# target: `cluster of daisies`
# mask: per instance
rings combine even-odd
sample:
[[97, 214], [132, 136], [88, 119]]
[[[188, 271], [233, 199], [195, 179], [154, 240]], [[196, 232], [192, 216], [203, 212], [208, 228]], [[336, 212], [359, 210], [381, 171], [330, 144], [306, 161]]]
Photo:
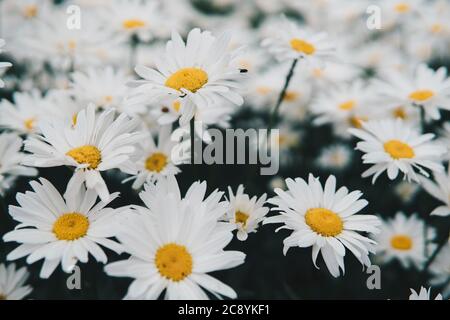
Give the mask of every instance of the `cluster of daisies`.
[[[368, 0], [310, 1], [210, 1], [209, 9], [221, 14], [207, 15], [198, 1], [156, 0], [68, 0], [56, 5], [44, 0], [1, 0], [3, 34], [0, 43], [0, 62], [0, 85], [8, 98], [0, 99], [0, 196], [4, 199], [19, 178], [29, 178], [30, 190], [15, 195], [16, 203], [9, 204], [8, 213], [18, 224], [3, 236], [3, 241], [19, 244], [7, 254], [8, 262], [25, 258], [27, 265], [42, 261], [39, 278], [50, 279], [59, 265], [66, 274], [92, 259], [105, 264], [104, 271], [108, 276], [132, 278], [125, 299], [179, 299], [238, 298], [234, 289], [208, 273], [234, 268], [245, 263], [245, 253], [226, 249], [234, 238], [244, 241], [262, 225], [274, 224], [287, 235], [282, 244], [285, 256], [292, 247], [309, 248], [315, 268], [324, 265], [332, 277], [344, 275], [346, 263], [351, 255], [365, 267], [397, 260], [405, 270], [413, 268], [427, 274], [428, 284], [443, 289], [436, 299], [450, 296], [450, 243], [439, 241], [437, 231], [423, 218], [432, 215], [444, 221], [450, 216], [450, 165], [447, 171], [443, 162], [450, 160], [450, 122], [445, 122], [450, 105], [450, 78], [445, 67], [435, 68], [430, 62], [444, 57], [450, 47], [450, 4], [442, 0], [377, 1], [382, 13], [381, 29], [372, 30], [366, 27]], [[321, 149], [313, 164], [329, 176], [322, 180], [312, 174], [301, 177], [276, 176], [268, 184], [272, 197], [247, 195], [243, 185], [207, 192], [207, 183], [194, 177], [183, 196], [177, 178], [191, 159], [191, 138], [210, 143], [212, 139], [204, 129], [212, 126], [226, 129], [244, 108], [256, 116], [246, 124], [254, 128], [268, 128], [267, 115], [279, 131], [280, 164], [288, 166], [293, 154], [300, 153], [305, 131], [329, 127], [335, 140]], [[380, 176], [386, 176], [392, 190], [407, 204], [421, 189], [439, 201], [433, 212], [405, 212], [401, 207], [392, 218], [371, 212], [362, 192], [344, 187], [340, 178], [362, 152], [361, 161], [368, 166], [362, 174], [362, 183], [375, 184]], [[23, 299], [33, 290], [26, 283], [29, 272], [10, 263], [0, 265], [0, 299]], [[113, 185], [118, 181], [139, 194], [140, 203], [118, 207], [113, 203], [120, 195]], [[62, 190], [55, 187], [62, 183], [39, 177], [44, 168], [65, 167], [70, 176]], [[80, 28], [69, 26], [67, 7], [73, 5], [81, 9]], [[431, 299], [430, 289], [422, 287], [418, 292], [411, 290], [410, 299]], [[107, 262], [113, 253], [126, 255], [126, 260]]]

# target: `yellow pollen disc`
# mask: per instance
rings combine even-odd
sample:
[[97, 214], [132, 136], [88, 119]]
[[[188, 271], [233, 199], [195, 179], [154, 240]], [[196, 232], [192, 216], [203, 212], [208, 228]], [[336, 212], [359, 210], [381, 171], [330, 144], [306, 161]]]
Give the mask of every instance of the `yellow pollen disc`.
[[431, 32], [434, 33], [440, 33], [442, 32], [444, 28], [442, 24], [436, 23], [431, 26]]
[[392, 158], [397, 160], [400, 159], [409, 159], [414, 157], [415, 156], [415, 152], [414, 151], [409, 145], [398, 140], [390, 140], [385, 143], [384, 144], [384, 149]]
[[73, 158], [77, 163], [82, 164], [89, 164], [88, 168], [92, 169], [96, 169], [100, 163], [101, 161], [101, 154], [100, 150], [96, 147], [91, 145], [88, 145], [76, 148], [75, 148], [67, 152], [66, 155], [67, 155]]
[[321, 78], [323, 75], [323, 70], [319, 68], [314, 68], [312, 72], [313, 76], [317, 78]]
[[338, 235], [342, 232], [343, 228], [343, 222], [339, 215], [332, 211], [324, 208], [311, 208], [313, 209], [308, 209], [305, 215], [305, 221], [308, 226], [315, 232], [323, 236], [328, 237], [334, 237]]
[[393, 110], [393, 115], [395, 118], [406, 119], [407, 117], [407, 115], [405, 109], [403, 107], [399, 107]]
[[307, 55], [311, 55], [315, 53], [316, 49], [314, 45], [310, 43], [300, 39], [295, 38], [290, 41], [290, 44], [293, 50], [303, 53]]
[[257, 93], [262, 94], [260, 95], [265, 95], [271, 92], [271, 89], [268, 87], [264, 86], [260, 86], [256, 88]]
[[109, 104], [113, 101], [113, 97], [110, 95], [108, 95], [103, 98], [105, 102], [105, 103]]
[[409, 11], [410, 11], [410, 5], [407, 3], [404, 2], [396, 4], [394, 8], [396, 12], [401, 13], [405, 13]]
[[186, 89], [194, 93], [205, 85], [208, 81], [208, 74], [200, 68], [183, 68], [174, 73], [166, 80], [165, 85], [166, 86], [179, 91], [182, 88]]
[[35, 123], [35, 118], [29, 118], [24, 121], [24, 125], [26, 129], [30, 131], [33, 130]]
[[349, 121], [351, 126], [355, 128], [360, 128], [362, 127], [362, 123], [368, 120], [366, 117], [360, 117], [354, 116], [349, 119]]
[[143, 20], [137, 19], [128, 19], [123, 21], [122, 25], [124, 29], [128, 29], [129, 30], [134, 29], [141, 28], [145, 26], [145, 22]]
[[75, 50], [77, 46], [76, 42], [74, 40], [70, 40], [68, 43], [68, 48], [71, 50]]
[[177, 112], [181, 111], [180, 110], [181, 105], [180, 101], [174, 101], [172, 105], [173, 109]]
[[166, 166], [168, 161], [167, 162], [167, 157], [165, 154], [157, 152], [153, 154], [146, 159], [145, 166], [148, 171], [159, 172], [163, 170]]
[[412, 247], [412, 238], [406, 235], [396, 235], [391, 238], [391, 246], [396, 249], [399, 250], [410, 250]]
[[340, 104], [339, 105], [339, 109], [347, 111], [351, 110], [356, 106], [356, 102], [353, 100], [349, 100], [344, 102]]
[[292, 91], [286, 91], [284, 96], [283, 100], [287, 102], [292, 102], [296, 101], [299, 96], [299, 93]]
[[180, 245], [173, 243], [169, 243], [159, 248], [156, 253], [155, 258], [155, 264], [160, 274], [164, 277], [170, 280], [177, 282], [182, 280], [188, 276], [192, 273], [193, 260], [191, 255], [188, 251], [185, 246]]
[[58, 218], [55, 222], [53, 226], [53, 232], [59, 240], [76, 240], [86, 235], [89, 227], [89, 221], [87, 217], [83, 214], [74, 212], [75, 213], [68, 213], [64, 214]]
[[26, 5], [23, 11], [23, 15], [27, 18], [33, 18], [37, 16], [38, 10], [37, 6], [35, 5]]
[[249, 215], [241, 211], [236, 211], [235, 216], [235, 222], [238, 223], [242, 224], [244, 228], [246, 225], [247, 221], [249, 217]]
[[418, 90], [413, 92], [409, 95], [410, 100], [411, 99], [417, 101], [424, 101], [429, 99], [433, 97], [434, 96], [434, 92], [430, 90]]

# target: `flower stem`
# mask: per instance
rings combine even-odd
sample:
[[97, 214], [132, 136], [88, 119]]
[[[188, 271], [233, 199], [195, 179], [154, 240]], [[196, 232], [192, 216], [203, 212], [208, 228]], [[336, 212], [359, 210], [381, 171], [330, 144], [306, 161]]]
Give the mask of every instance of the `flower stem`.
[[289, 71], [286, 77], [285, 82], [283, 88], [278, 97], [277, 102], [274, 108], [270, 118], [269, 125], [269, 131], [271, 130], [276, 121], [278, 121], [278, 117], [279, 109], [283, 101], [286, 94], [286, 92], [292, 77], [293, 76], [295, 67], [298, 61], [298, 59], [293, 60], [293, 61]]

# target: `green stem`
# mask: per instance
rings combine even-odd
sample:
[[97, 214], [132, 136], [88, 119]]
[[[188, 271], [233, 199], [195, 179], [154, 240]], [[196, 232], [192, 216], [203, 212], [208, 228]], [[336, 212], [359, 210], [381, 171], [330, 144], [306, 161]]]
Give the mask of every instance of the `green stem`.
[[278, 115], [279, 109], [283, 101], [288, 87], [292, 77], [293, 76], [295, 67], [299, 59], [295, 59], [293, 62], [287, 75], [285, 81], [283, 88], [278, 97], [277, 102], [274, 108], [270, 118], [269, 125], [269, 132], [273, 127], [273, 126], [278, 119]]

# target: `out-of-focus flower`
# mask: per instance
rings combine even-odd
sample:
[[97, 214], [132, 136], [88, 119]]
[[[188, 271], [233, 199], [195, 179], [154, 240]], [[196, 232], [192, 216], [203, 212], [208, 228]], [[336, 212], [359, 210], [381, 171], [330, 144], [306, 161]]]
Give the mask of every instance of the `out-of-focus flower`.
[[442, 294], [447, 298], [450, 294], [450, 285], [449, 281], [450, 275], [450, 242], [444, 246], [431, 264], [429, 270], [432, 275], [430, 282], [431, 285], [436, 286], [440, 286], [445, 285], [442, 289]]
[[110, 196], [107, 186], [101, 175], [102, 171], [118, 168], [122, 171], [129, 174], [136, 174], [136, 169], [130, 158], [136, 150], [136, 144], [144, 135], [136, 130], [140, 123], [137, 119], [131, 119], [125, 114], [120, 114], [116, 119], [114, 109], [109, 109], [96, 116], [94, 105], [90, 105], [77, 115], [75, 125], [69, 125], [65, 123], [51, 122], [41, 124], [42, 136], [32, 137], [25, 141], [25, 150], [31, 153], [25, 157], [23, 163], [30, 166], [39, 167], [55, 167], [65, 165], [75, 167], [75, 171], [67, 187], [66, 198], [75, 195], [85, 182], [87, 189], [94, 189], [103, 201], [108, 203]]
[[336, 144], [323, 148], [318, 158], [317, 163], [320, 168], [327, 170], [342, 170], [346, 169], [349, 165], [351, 161], [352, 157], [352, 152], [348, 146], [341, 144]]
[[440, 157], [446, 152], [445, 148], [431, 141], [435, 135], [430, 133], [421, 135], [413, 128], [405, 123], [400, 119], [390, 120], [371, 121], [362, 123], [362, 129], [349, 129], [349, 132], [363, 141], [357, 143], [356, 149], [360, 150], [365, 153], [362, 157], [364, 163], [373, 165], [361, 175], [367, 177], [373, 175], [372, 182], [373, 184], [381, 173], [387, 170], [389, 179], [394, 180], [398, 175], [399, 171], [404, 174], [408, 180], [418, 181], [418, 176], [415, 170], [421, 175], [430, 176], [423, 168], [431, 169], [432, 171], [443, 172], [443, 167], [440, 162]]
[[408, 203], [412, 201], [417, 193], [420, 189], [420, 188], [419, 184], [410, 183], [406, 181], [401, 181], [396, 185], [394, 189], [395, 193], [399, 196], [403, 203]]
[[433, 174], [433, 180], [427, 178], [421, 177], [420, 179], [421, 185], [430, 195], [438, 200], [444, 204], [434, 209], [430, 214], [440, 216], [446, 216], [450, 215], [450, 164], [447, 171], [448, 172], [436, 173]]
[[223, 296], [236, 299], [236, 292], [230, 287], [207, 274], [210, 272], [233, 268], [244, 262], [245, 254], [237, 251], [225, 251], [224, 249], [232, 239], [234, 226], [230, 224], [219, 223], [218, 220], [224, 216], [228, 207], [226, 202], [221, 201], [223, 193], [215, 191], [206, 198], [206, 183], [195, 182], [187, 192], [184, 198], [181, 197], [178, 185], [174, 177], [164, 180], [160, 180], [157, 185], [146, 184], [140, 196], [146, 207], [135, 206], [133, 212], [129, 212], [126, 218], [121, 221], [122, 228], [116, 236], [131, 255], [129, 259], [111, 263], [105, 267], [106, 274], [113, 276], [134, 278], [125, 299], [157, 299], [165, 290], [165, 298], [170, 300], [189, 299], [209, 299], [202, 288], [218, 297]]
[[312, 254], [313, 262], [316, 267], [316, 259], [320, 251], [330, 273], [335, 277], [340, 276], [340, 269], [345, 270], [344, 259], [346, 249], [350, 250], [363, 265], [370, 266], [369, 253], [373, 253], [376, 242], [358, 233], [359, 232], [377, 233], [380, 222], [376, 216], [370, 215], [354, 215], [368, 204], [367, 200], [359, 199], [363, 194], [359, 191], [354, 191], [350, 193], [346, 187], [342, 187], [336, 190], [336, 180], [334, 176], [330, 175], [323, 188], [319, 180], [310, 174], [307, 182], [300, 178], [286, 180], [288, 191], [274, 189], [278, 196], [267, 201], [275, 205], [274, 210], [280, 211], [280, 215], [273, 216], [265, 219], [263, 223], [280, 223], [285, 224], [280, 228], [293, 230], [292, 234], [284, 240], [284, 255], [290, 247], [312, 247]]
[[[427, 235], [424, 234], [424, 221], [420, 220], [415, 214], [407, 218], [402, 212], [398, 212], [393, 219], [383, 221], [380, 233], [373, 238], [379, 243], [376, 248], [377, 256], [383, 263], [387, 263], [395, 259], [399, 261], [403, 267], [407, 268], [414, 266], [420, 269], [426, 260], [424, 242], [431, 241], [435, 238], [435, 230], [427, 226]], [[431, 252], [435, 248], [435, 244], [429, 244], [427, 249]]]
[[24, 285], [30, 275], [25, 266], [17, 270], [15, 264], [10, 264], [8, 267], [4, 264], [0, 264], [0, 300], [21, 300], [31, 293], [32, 289], [31, 285]]
[[0, 196], [8, 189], [10, 183], [18, 176], [34, 176], [39, 172], [33, 168], [23, 166], [21, 163], [25, 155], [21, 150], [23, 142], [21, 138], [17, 134], [11, 133], [2, 133], [0, 136]]
[[225, 220], [237, 226], [237, 238], [242, 241], [246, 240], [249, 233], [256, 232], [259, 225], [263, 220], [265, 216], [269, 211], [270, 208], [264, 207], [266, 200], [266, 194], [265, 194], [258, 198], [255, 196], [250, 198], [248, 194], [245, 194], [243, 185], [239, 185], [235, 196], [232, 189], [228, 187], [230, 207], [226, 215]]
[[315, 33], [305, 27], [300, 27], [292, 21], [286, 19], [276, 31], [276, 35], [272, 38], [267, 38], [261, 43], [265, 47], [280, 61], [299, 59], [312, 66], [317, 67], [324, 67], [326, 61], [334, 57], [335, 52], [335, 48], [325, 32], [319, 33]]
[[97, 194], [92, 190], [87, 190], [83, 187], [69, 198], [61, 196], [57, 189], [46, 179], [40, 178], [38, 182], [33, 180], [30, 184], [34, 191], [16, 194], [19, 206], [10, 206], [9, 211], [11, 216], [20, 223], [14, 230], [7, 233], [2, 237], [5, 242], [15, 241], [22, 244], [7, 255], [7, 260], [15, 260], [27, 256], [27, 263], [31, 264], [39, 260], [44, 259], [40, 275], [41, 278], [48, 278], [61, 262], [63, 271], [70, 273], [79, 260], [82, 264], [88, 262], [88, 254], [92, 254], [98, 262], [107, 263], [107, 256], [99, 246], [99, 244], [120, 254], [122, 250], [121, 246], [109, 238], [115, 236], [116, 226], [115, 216], [120, 211], [117, 209], [105, 208], [111, 201], [118, 197], [118, 193], [112, 194], [108, 202], [97, 202]]
[[[1, 76], [5, 69], [12, 66], [13, 65], [9, 62], [0, 62], [0, 76]], [[2, 39], [0, 39], [0, 53], [2, 53], [4, 45], [5, 45], [5, 41]], [[0, 88], [3, 88], [5, 84], [4, 83], [2, 79], [0, 77]]]

